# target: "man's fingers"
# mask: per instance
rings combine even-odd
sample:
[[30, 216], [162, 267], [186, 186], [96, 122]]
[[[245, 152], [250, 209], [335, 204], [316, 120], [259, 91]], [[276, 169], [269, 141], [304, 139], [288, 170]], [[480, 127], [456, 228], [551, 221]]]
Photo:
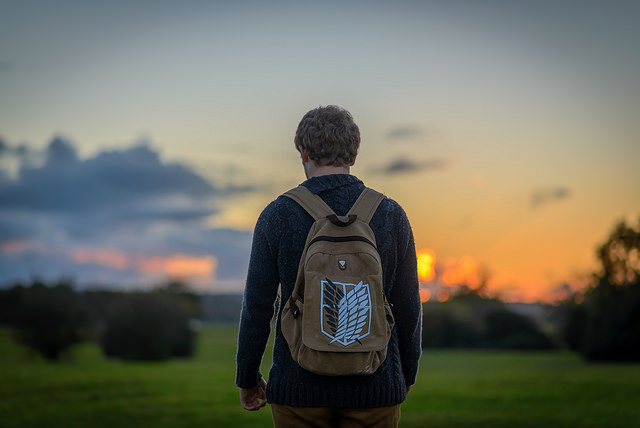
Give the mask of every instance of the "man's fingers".
[[258, 387], [257, 398], [261, 400], [266, 400], [266, 395], [265, 391], [261, 386], [259, 389]]
[[259, 409], [260, 407], [261, 406], [254, 405], [250, 405], [244, 404], [243, 406], [245, 410], [251, 411], [255, 411]]
[[244, 409], [252, 411], [258, 410], [266, 405], [266, 400], [261, 400], [255, 399], [248, 402], [242, 402], [242, 405]]
[[247, 395], [243, 397], [241, 397], [241, 403], [244, 409], [249, 410], [254, 410], [258, 408], [258, 404], [259, 404], [258, 400], [255, 398], [255, 394], [253, 395]]
[[258, 406], [256, 410], [263, 407], [267, 404], [266, 395], [265, 390], [261, 387], [259, 387], [258, 390], [257, 397], [256, 401], [258, 402]]
[[254, 387], [250, 389], [244, 389], [240, 388], [240, 399], [242, 407], [247, 410], [253, 411], [258, 410], [263, 407], [267, 404], [265, 389], [266, 389], [266, 382], [262, 378], [258, 384]]
[[258, 410], [263, 407], [267, 404], [266, 396], [264, 391], [262, 388], [258, 388], [256, 392], [250, 396], [241, 397], [241, 403], [244, 409], [253, 411], [254, 410]]

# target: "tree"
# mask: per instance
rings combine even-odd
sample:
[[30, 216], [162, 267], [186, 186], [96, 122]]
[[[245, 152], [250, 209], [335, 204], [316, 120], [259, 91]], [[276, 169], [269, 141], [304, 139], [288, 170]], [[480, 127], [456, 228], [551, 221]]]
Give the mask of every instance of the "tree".
[[638, 229], [636, 230], [626, 225], [624, 221], [620, 222], [614, 229], [606, 242], [598, 249], [597, 254], [602, 266], [602, 270], [599, 276], [606, 284], [620, 286], [637, 286], [640, 279], [640, 218], [638, 221]]
[[526, 316], [510, 311], [505, 304], [499, 300], [482, 297], [474, 293], [465, 293], [457, 295], [445, 302], [426, 302], [423, 306], [423, 321], [422, 342], [423, 348], [470, 348], [548, 350], [557, 348], [555, 344], [540, 330], [536, 323]]
[[564, 330], [564, 336], [571, 347], [576, 349], [588, 360], [617, 360], [640, 361], [640, 221], [636, 230], [623, 221], [616, 225], [605, 243], [597, 249], [597, 255], [601, 265], [599, 271], [593, 274], [594, 286], [586, 292], [583, 303], [570, 305]]
[[106, 356], [132, 360], [161, 360], [173, 357], [187, 357], [192, 356], [195, 350], [195, 332], [190, 328], [189, 321], [191, 313], [190, 305], [178, 294], [156, 293], [137, 293], [121, 296], [113, 305], [107, 317], [106, 327], [101, 339], [101, 345], [103, 352]]
[[18, 318], [21, 304], [25, 293], [26, 287], [19, 283], [18, 283], [7, 289], [0, 290], [0, 323], [10, 326], [14, 326]]
[[13, 323], [16, 339], [49, 360], [57, 360], [70, 349], [72, 345], [83, 341], [88, 317], [81, 304], [77, 294], [69, 284], [61, 282], [51, 288], [36, 280], [29, 288], [20, 289], [20, 297]]
[[562, 333], [562, 337], [564, 341], [571, 350], [579, 351], [584, 339], [585, 332], [585, 328], [589, 320], [589, 315], [584, 305], [578, 304], [574, 301], [568, 301], [561, 310], [565, 313], [564, 327]]
[[510, 311], [506, 309], [500, 308], [488, 313], [485, 319], [486, 325], [485, 340], [488, 347], [502, 349], [543, 350], [555, 349], [556, 345], [544, 334], [540, 330], [536, 324], [528, 317]]

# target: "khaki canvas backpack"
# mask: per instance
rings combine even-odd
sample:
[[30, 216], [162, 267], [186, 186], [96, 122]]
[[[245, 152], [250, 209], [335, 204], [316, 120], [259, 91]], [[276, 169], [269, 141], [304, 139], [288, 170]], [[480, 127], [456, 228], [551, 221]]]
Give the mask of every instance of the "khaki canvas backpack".
[[338, 216], [316, 195], [302, 185], [283, 194], [302, 206], [315, 220], [309, 232], [299, 266], [293, 293], [282, 309], [281, 328], [294, 360], [305, 369], [318, 374], [331, 376], [350, 375], [365, 375], [373, 373], [386, 358], [387, 346], [395, 320], [383, 291], [382, 267], [374, 234], [368, 224], [384, 196], [371, 189], [365, 189], [346, 216]]

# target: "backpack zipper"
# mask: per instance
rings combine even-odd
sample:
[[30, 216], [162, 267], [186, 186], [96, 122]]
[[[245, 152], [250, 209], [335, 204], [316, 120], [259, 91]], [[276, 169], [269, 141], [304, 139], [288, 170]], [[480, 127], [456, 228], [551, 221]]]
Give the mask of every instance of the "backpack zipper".
[[309, 247], [314, 243], [319, 241], [340, 242], [359, 241], [367, 243], [372, 246], [377, 250], [377, 248], [375, 244], [366, 238], [361, 236], [344, 236], [340, 237], [326, 236], [318, 236], [311, 241], [308, 246]]

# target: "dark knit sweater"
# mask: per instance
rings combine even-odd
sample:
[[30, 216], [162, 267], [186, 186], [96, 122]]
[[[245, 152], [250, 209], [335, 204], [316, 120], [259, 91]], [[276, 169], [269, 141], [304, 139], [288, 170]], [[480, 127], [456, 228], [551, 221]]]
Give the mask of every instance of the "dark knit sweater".
[[[385, 293], [391, 304], [396, 323], [392, 331], [386, 359], [376, 372], [368, 376], [331, 377], [318, 375], [307, 371], [294, 362], [280, 328], [280, 305], [276, 304], [277, 313], [272, 367], [269, 373], [266, 393], [269, 402], [304, 407], [355, 407], [364, 408], [388, 406], [403, 402], [406, 397], [406, 386], [415, 383], [421, 351], [421, 306], [419, 297], [414, 240], [409, 222], [402, 208], [393, 200], [385, 197], [369, 223], [375, 235], [382, 262]], [[281, 284], [281, 302], [287, 301], [293, 290], [299, 263], [308, 232], [313, 222], [312, 217], [291, 199], [281, 196], [267, 206], [261, 214], [255, 228], [247, 281], [244, 295], [238, 342], [236, 384], [242, 388], [254, 387], [261, 376], [259, 368], [270, 332], [270, 323]], [[364, 188], [364, 184], [353, 175], [337, 174], [310, 178], [302, 184], [317, 194], [339, 215], [345, 215]]]

